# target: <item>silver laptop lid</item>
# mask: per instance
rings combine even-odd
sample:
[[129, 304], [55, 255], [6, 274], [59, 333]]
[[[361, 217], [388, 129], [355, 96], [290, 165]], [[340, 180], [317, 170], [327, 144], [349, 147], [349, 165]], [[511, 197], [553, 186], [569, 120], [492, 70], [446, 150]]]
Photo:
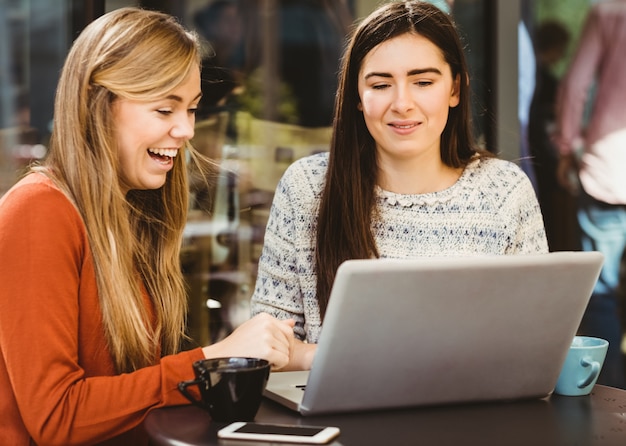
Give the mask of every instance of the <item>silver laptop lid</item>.
[[317, 350], [300, 411], [309, 414], [452, 403], [539, 397], [547, 396], [553, 389], [571, 340], [575, 334], [600, 271], [603, 258], [598, 252], [560, 252], [534, 255], [429, 258], [416, 260], [379, 259], [347, 261], [338, 269]]

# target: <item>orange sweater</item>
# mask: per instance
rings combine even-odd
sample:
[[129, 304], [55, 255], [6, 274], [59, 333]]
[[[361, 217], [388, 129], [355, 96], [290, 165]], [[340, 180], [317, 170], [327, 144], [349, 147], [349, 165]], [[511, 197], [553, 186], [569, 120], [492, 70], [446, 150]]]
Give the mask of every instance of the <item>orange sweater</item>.
[[30, 174], [11, 189], [0, 202], [0, 445], [54, 445], [91, 444], [102, 442], [118, 445], [148, 443], [140, 423], [151, 408], [189, 403], [177, 390], [178, 381], [193, 379], [192, 362], [204, 357], [200, 348], [162, 358], [158, 364], [127, 374], [117, 375], [105, 341], [94, 270], [85, 227], [77, 211], [65, 196], [42, 174]]

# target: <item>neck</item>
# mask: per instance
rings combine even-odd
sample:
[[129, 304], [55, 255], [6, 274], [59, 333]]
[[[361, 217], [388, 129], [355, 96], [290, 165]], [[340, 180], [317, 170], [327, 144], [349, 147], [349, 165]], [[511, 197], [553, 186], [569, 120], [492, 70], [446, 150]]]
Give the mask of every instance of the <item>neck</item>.
[[379, 174], [379, 186], [383, 189], [392, 192], [402, 194], [421, 194], [437, 192], [448, 188], [455, 184], [463, 172], [463, 168], [453, 168], [446, 165], [438, 158], [426, 163], [424, 160], [404, 160], [400, 162], [392, 163], [381, 163]]

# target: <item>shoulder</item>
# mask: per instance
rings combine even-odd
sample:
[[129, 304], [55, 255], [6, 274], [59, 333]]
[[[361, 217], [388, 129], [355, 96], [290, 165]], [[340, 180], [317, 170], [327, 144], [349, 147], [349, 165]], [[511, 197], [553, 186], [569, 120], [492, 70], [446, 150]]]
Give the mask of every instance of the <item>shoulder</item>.
[[589, 38], [594, 35], [602, 36], [604, 45], [610, 47], [615, 43], [619, 48], [619, 44], [622, 40], [619, 36], [623, 36], [624, 27], [626, 26], [626, 1], [622, 0], [613, 0], [598, 2], [591, 6], [586, 17], [585, 27], [583, 31], [584, 38]]
[[496, 185], [505, 186], [511, 183], [516, 184], [520, 182], [524, 182], [529, 181], [527, 174], [514, 162], [498, 158], [481, 157], [472, 161], [467, 167], [467, 171], [471, 177], [479, 181], [492, 183], [495, 187]]
[[623, 0], [612, 0], [606, 1], [598, 2], [592, 5], [589, 10], [588, 15], [590, 17], [597, 16], [595, 17], [602, 18], [603, 16], [612, 17], [620, 17], [624, 18], [626, 15], [626, 2]]
[[36, 173], [30, 173], [12, 186], [0, 200], [0, 210], [5, 210], [17, 207], [27, 206], [31, 207], [36, 204], [44, 204], [52, 201], [55, 205], [64, 204], [71, 205], [70, 201], [65, 195], [49, 178], [42, 174]]
[[45, 175], [38, 173], [31, 173], [16, 183], [0, 200], [0, 228], [12, 225], [24, 230], [28, 227], [38, 226], [52, 230], [58, 223], [73, 226], [81, 225], [82, 220], [73, 204], [65, 194]]
[[321, 189], [324, 182], [328, 166], [328, 152], [321, 152], [316, 154], [301, 158], [292, 163], [286, 170], [279, 184], [279, 187], [286, 187], [300, 189], [310, 190], [317, 194]]
[[287, 170], [297, 170], [309, 173], [314, 176], [325, 175], [328, 165], [329, 152], [320, 152], [315, 154], [304, 157], [297, 160], [292, 163]]
[[512, 206], [516, 207], [524, 203], [533, 204], [537, 199], [531, 182], [526, 173], [514, 162], [496, 158], [480, 158], [469, 163], [464, 176], [465, 186], [479, 194], [481, 200], [488, 200], [497, 208]]
[[[68, 274], [65, 278], [77, 276], [88, 251], [89, 242], [86, 228], [78, 211], [70, 200], [50, 179], [39, 173], [32, 173], [16, 184], [0, 200], [0, 251], [10, 261], [12, 271], [27, 271], [45, 266], [49, 271], [55, 271], [58, 277]], [[3, 263], [1, 268], [8, 272], [7, 263]], [[36, 253], [36, 256], [24, 255], [27, 253]]]

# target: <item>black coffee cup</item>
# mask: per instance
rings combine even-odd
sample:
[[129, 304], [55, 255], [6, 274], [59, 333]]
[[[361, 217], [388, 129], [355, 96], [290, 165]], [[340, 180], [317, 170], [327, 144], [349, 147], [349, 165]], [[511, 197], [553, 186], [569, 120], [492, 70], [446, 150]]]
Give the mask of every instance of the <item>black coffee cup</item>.
[[[179, 391], [192, 403], [208, 411], [214, 420], [226, 422], [241, 421], [252, 421], [257, 413], [262, 400], [263, 393], [269, 377], [270, 365], [267, 360], [256, 358], [234, 357], [198, 360], [193, 365], [196, 380], [183, 381], [178, 384]], [[198, 385], [202, 399], [197, 399], [187, 391], [187, 386]]]

